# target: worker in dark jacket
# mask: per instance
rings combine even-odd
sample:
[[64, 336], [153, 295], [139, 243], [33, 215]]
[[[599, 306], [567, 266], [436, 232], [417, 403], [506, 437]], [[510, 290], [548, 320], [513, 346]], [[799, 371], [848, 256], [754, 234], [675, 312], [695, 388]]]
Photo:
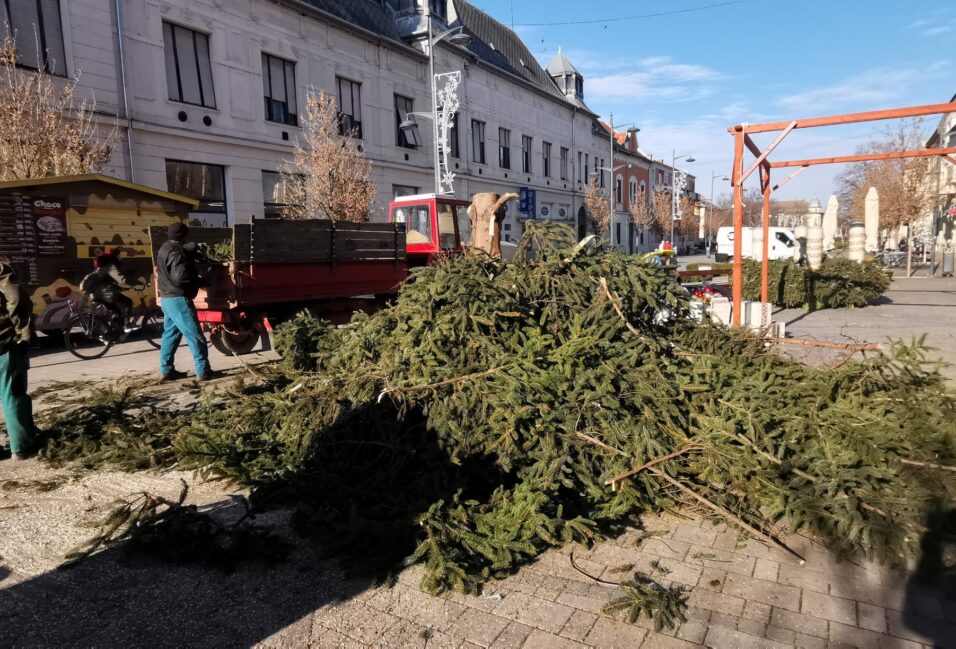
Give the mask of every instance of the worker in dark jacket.
[[164, 316], [164, 330], [160, 353], [160, 372], [163, 380], [173, 380], [183, 378], [185, 374], [174, 369], [174, 355], [184, 336], [193, 358], [197, 377], [204, 382], [214, 377], [209, 365], [207, 344], [199, 323], [193, 300], [197, 294], [199, 286], [198, 269], [183, 245], [188, 235], [188, 226], [177, 221], [168, 227], [168, 240], [162, 246], [157, 255], [157, 287]]
[[30, 338], [30, 320], [32, 309], [31, 300], [21, 292], [16, 275], [7, 257], [0, 257], [0, 401], [9, 439], [12, 458], [16, 460], [24, 459], [36, 451], [36, 438], [32, 413], [32, 401], [27, 392], [29, 363], [28, 346]]

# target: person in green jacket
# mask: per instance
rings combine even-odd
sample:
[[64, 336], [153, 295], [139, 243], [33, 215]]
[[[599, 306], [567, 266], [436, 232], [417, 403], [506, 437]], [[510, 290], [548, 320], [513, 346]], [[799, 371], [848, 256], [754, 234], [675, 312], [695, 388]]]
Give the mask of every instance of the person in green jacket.
[[27, 392], [29, 361], [28, 347], [30, 339], [30, 324], [32, 309], [31, 300], [21, 292], [16, 274], [8, 258], [0, 256], [0, 401], [10, 443], [10, 450], [14, 460], [24, 460], [36, 451], [36, 440], [32, 411], [32, 401]]

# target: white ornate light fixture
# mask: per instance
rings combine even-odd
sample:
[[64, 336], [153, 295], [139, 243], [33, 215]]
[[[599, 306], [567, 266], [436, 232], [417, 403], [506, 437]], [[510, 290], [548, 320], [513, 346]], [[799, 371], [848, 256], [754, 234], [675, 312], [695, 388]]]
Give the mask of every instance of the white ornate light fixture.
[[461, 71], [454, 71], [435, 75], [434, 80], [436, 91], [436, 104], [440, 107], [437, 117], [438, 145], [438, 194], [454, 194], [454, 183], [455, 175], [450, 166], [449, 159], [451, 144], [451, 136], [454, 125], [455, 116], [460, 106], [458, 91], [461, 81]]

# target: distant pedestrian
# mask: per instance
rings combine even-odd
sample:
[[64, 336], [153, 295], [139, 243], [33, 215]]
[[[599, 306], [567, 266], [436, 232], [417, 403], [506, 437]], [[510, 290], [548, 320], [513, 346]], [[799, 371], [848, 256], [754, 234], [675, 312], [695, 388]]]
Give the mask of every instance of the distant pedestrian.
[[30, 325], [32, 306], [31, 299], [21, 291], [16, 274], [8, 258], [0, 257], [0, 403], [6, 425], [13, 460], [25, 459], [34, 453], [38, 442], [33, 422], [32, 401], [28, 393], [28, 384]]
[[184, 249], [183, 245], [188, 236], [188, 225], [175, 221], [168, 228], [168, 239], [159, 250], [157, 256], [157, 286], [164, 317], [164, 330], [160, 353], [160, 372], [162, 380], [174, 380], [185, 377], [185, 373], [177, 371], [174, 367], [174, 355], [184, 336], [193, 358], [196, 375], [202, 382], [215, 377], [209, 365], [207, 344], [200, 325], [193, 300], [198, 293], [199, 277], [195, 263]]

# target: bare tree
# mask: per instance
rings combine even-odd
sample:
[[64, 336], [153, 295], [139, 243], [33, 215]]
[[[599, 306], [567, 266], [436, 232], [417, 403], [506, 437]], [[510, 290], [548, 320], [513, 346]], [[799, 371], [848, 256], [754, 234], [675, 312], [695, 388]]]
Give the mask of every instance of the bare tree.
[[376, 193], [371, 177], [371, 164], [357, 148], [357, 140], [349, 133], [342, 133], [334, 98], [322, 92], [317, 95], [310, 90], [306, 99], [306, 110], [302, 126], [302, 142], [296, 142], [293, 152], [293, 163], [281, 172], [286, 205], [282, 213], [285, 218], [296, 219], [323, 218], [358, 222], [367, 221]]
[[584, 199], [584, 204], [589, 217], [592, 231], [600, 236], [606, 236], [610, 228], [611, 218], [608, 202], [608, 197], [600, 188], [596, 177], [594, 177], [589, 184]]
[[0, 44], [0, 157], [0, 181], [82, 174], [98, 171], [111, 159], [113, 132], [104, 132], [94, 119], [94, 103], [75, 100], [76, 78], [57, 83], [41, 70], [31, 71], [18, 68], [15, 41], [6, 37]]
[[672, 211], [671, 198], [669, 193], [665, 191], [657, 191], [649, 193], [642, 189], [637, 192], [636, 200], [631, 205], [629, 210], [632, 221], [635, 225], [644, 228], [658, 236], [662, 236], [670, 231]]
[[685, 196], [680, 199], [681, 220], [675, 222], [675, 229], [685, 238], [698, 239], [700, 224], [700, 219], [695, 202]]
[[[931, 171], [933, 162], [929, 157], [869, 161], [851, 164], [838, 177], [838, 194], [844, 223], [863, 220], [866, 194], [870, 187], [876, 187], [880, 200], [880, 229], [891, 234], [896, 233], [900, 225], [911, 225], [924, 217], [932, 202], [931, 186], [926, 180]], [[921, 149], [925, 140], [921, 119], [900, 121], [897, 125], [885, 128], [877, 138], [858, 149], [858, 153], [877, 153]]]

